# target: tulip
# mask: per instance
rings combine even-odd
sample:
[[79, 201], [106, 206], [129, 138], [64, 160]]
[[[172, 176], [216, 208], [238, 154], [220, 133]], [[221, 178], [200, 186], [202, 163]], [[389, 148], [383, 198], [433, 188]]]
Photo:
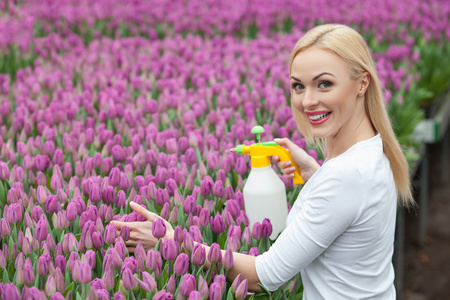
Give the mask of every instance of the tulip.
[[123, 285], [126, 290], [136, 290], [138, 286], [137, 282], [134, 277], [132, 272], [129, 268], [125, 268], [122, 274], [123, 281]]
[[115, 273], [113, 269], [109, 267], [103, 275], [103, 281], [105, 284], [105, 288], [109, 291], [113, 290], [113, 289], [115, 285], [114, 278]]
[[228, 270], [232, 268], [233, 264], [233, 253], [232, 249], [227, 249], [223, 257], [223, 263], [222, 263], [225, 270]]
[[165, 236], [166, 234], [166, 226], [164, 220], [160, 218], [157, 218], [152, 224], [152, 233], [155, 238], [161, 238]]
[[200, 300], [202, 299], [201, 294], [199, 291], [191, 291], [189, 295], [189, 298], [187, 299], [192, 300]]
[[262, 228], [261, 223], [257, 222], [256, 221], [253, 225], [252, 233], [253, 237], [257, 240], [261, 239], [262, 235], [262, 231], [261, 233]]
[[10, 225], [6, 218], [2, 218], [0, 221], [0, 230], [1, 236], [6, 237], [7, 237], [11, 234], [11, 230]]
[[217, 283], [220, 287], [222, 295], [225, 292], [226, 288], [226, 279], [224, 275], [220, 274], [218, 275], [216, 275], [214, 279], [214, 283]]
[[47, 197], [47, 201], [45, 203], [45, 210], [50, 214], [52, 214], [58, 211], [58, 203], [59, 205], [58, 199], [56, 195], [51, 195]]
[[49, 275], [46, 282], [45, 287], [45, 292], [47, 296], [49, 296], [53, 295], [56, 291], [56, 283], [54, 277], [51, 275]]
[[120, 292], [116, 292], [113, 297], [113, 300], [126, 300], [125, 296]]
[[155, 280], [149, 273], [144, 271], [144, 272], [141, 273], [144, 283], [146, 283], [148, 286], [150, 291], [155, 291], [157, 289], [157, 285]]
[[99, 186], [97, 183], [93, 183], [90, 188], [89, 193], [89, 198], [92, 202], [97, 203], [101, 201], [102, 199], [102, 194]]
[[180, 276], [184, 275], [187, 271], [189, 266], [189, 258], [187, 254], [183, 253], [182, 253], [176, 258], [173, 269], [175, 274], [179, 276]]
[[74, 265], [75, 267], [75, 262], [78, 261], [78, 253], [76, 252], [71, 252], [69, 256], [69, 258], [66, 265], [67, 269], [73, 273]]
[[212, 263], [220, 263], [222, 260], [222, 255], [221, 250], [219, 244], [215, 243], [213, 243], [210, 247], [210, 249], [208, 255], [208, 260]]
[[176, 287], [175, 278], [173, 275], [171, 275], [168, 280], [166, 286], [166, 291], [171, 294], [174, 294], [175, 292]]
[[218, 283], [212, 283], [209, 288], [209, 299], [212, 300], [218, 300], [222, 299], [222, 295], [221, 288]]
[[241, 243], [245, 243], [248, 247], [251, 247], [252, 245], [252, 238], [251, 234], [250, 229], [249, 227], [245, 227], [241, 237]]
[[223, 182], [221, 180], [217, 180], [214, 184], [213, 189], [213, 194], [214, 196], [219, 198], [223, 196], [224, 189], [223, 188]]
[[269, 219], [267, 218], [265, 218], [262, 223], [261, 228], [261, 236], [265, 238], [267, 238], [271, 235], [273, 230], [272, 225]]
[[32, 265], [30, 264], [25, 264], [23, 267], [23, 279], [24, 283], [28, 286], [32, 286], [34, 284], [35, 278], [35, 277]]
[[16, 203], [12, 203], [9, 207], [8, 212], [7, 219], [10, 224], [15, 224], [22, 221], [22, 207], [20, 204]]
[[91, 283], [91, 288], [94, 288], [96, 290], [106, 289], [106, 286], [102, 279], [98, 278], [94, 278], [91, 282], [90, 285]]
[[236, 298], [242, 300], [246, 298], [247, 297], [248, 287], [248, 280], [246, 279], [244, 279], [238, 286], [235, 294]]
[[50, 298], [50, 300], [65, 300], [65, 297], [60, 293], [62, 292], [57, 292], [53, 294]]
[[127, 241], [129, 239], [130, 235], [130, 228], [127, 226], [123, 226], [120, 231], [120, 234], [119, 234], [121, 238], [125, 241]]
[[1, 249], [0, 252], [0, 269], [2, 269], [6, 267], [6, 259]]
[[213, 189], [214, 183], [211, 177], [209, 176], [205, 176], [202, 181], [201, 186], [201, 194], [205, 197], [206, 197], [210, 195]]
[[16, 286], [12, 283], [7, 283], [9, 284], [3, 284], [3, 289], [1, 294], [3, 299], [14, 300], [20, 300], [21, 298], [18, 290]]
[[116, 227], [114, 224], [110, 223], [107, 225], [106, 226], [104, 234], [104, 239], [105, 243], [110, 244], [114, 243], [116, 238]]
[[127, 203], [127, 201], [125, 193], [123, 190], [119, 190], [116, 196], [116, 198], [115, 203], [116, 207], [121, 208], [125, 208]]
[[[88, 263], [91, 269], [94, 269], [96, 264], [96, 255], [94, 251], [93, 250], [89, 250], [84, 254], [84, 258]], [[83, 258], [82, 259], [83, 261]]]
[[239, 238], [235, 235], [233, 235], [229, 237], [227, 243], [227, 248], [230, 249], [235, 252], [238, 252], [241, 246]]
[[49, 254], [43, 253], [39, 258], [37, 264], [37, 270], [38, 274], [40, 277], [44, 277], [48, 275], [50, 265], [49, 267], [49, 263], [50, 264], [52, 259], [51, 258]]
[[190, 293], [194, 290], [195, 290], [196, 284], [196, 280], [194, 276], [190, 274], [187, 274], [183, 276], [180, 287], [180, 292], [184, 297], [188, 297]]
[[169, 261], [173, 261], [176, 258], [177, 254], [177, 247], [176, 242], [170, 239], [165, 239], [163, 245], [162, 254], [165, 260]]
[[57, 255], [55, 258], [55, 268], [59, 268], [62, 272], [63, 273], [64, 273], [66, 269], [66, 265], [67, 263], [64, 256], [62, 255]]
[[113, 186], [107, 185], [103, 190], [102, 195], [102, 199], [104, 203], [109, 204], [114, 203], [115, 199], [115, 194]]
[[249, 255], [255, 256], [259, 256], [260, 252], [259, 254], [259, 251], [257, 247], [252, 247], [249, 251]]
[[104, 244], [102, 236], [100, 232], [98, 232], [96, 231], [92, 233], [92, 239], [93, 247], [98, 250], [103, 248], [103, 244]]
[[34, 237], [40, 241], [42, 241], [46, 240], [48, 233], [48, 224], [46, 220], [40, 219], [37, 223], [34, 234]]
[[239, 273], [235, 278], [232, 283], [230, 288], [233, 293], [235, 293], [237, 289], [237, 288], [241, 282], [241, 273]]
[[217, 234], [222, 233], [225, 229], [225, 223], [221, 215], [217, 214], [216, 215], [213, 219], [212, 215], [210, 218], [210, 226], [213, 232]]

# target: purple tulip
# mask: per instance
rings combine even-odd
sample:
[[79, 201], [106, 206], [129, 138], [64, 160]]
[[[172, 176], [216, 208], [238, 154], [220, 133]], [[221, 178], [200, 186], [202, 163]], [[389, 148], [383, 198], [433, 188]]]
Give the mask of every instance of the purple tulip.
[[34, 272], [31, 263], [29, 264], [25, 263], [25, 264], [23, 267], [23, 278], [24, 282], [27, 286], [31, 286], [34, 284], [35, 278]]
[[109, 268], [104, 272], [103, 277], [103, 281], [105, 284], [105, 288], [109, 291], [111, 291], [114, 287], [115, 286], [114, 277], [115, 273], [113, 269], [111, 268]]
[[157, 285], [155, 280], [154, 279], [149, 273], [144, 271], [144, 272], [141, 273], [144, 283], [146, 283], [148, 285], [149, 289], [149, 291], [155, 291], [157, 289]]
[[134, 275], [135, 271], [136, 273], [137, 267], [136, 259], [134, 256], [130, 256], [125, 258], [121, 267], [121, 273], [123, 273], [126, 268], [130, 269]]
[[224, 275], [220, 274], [214, 277], [214, 283], [217, 283], [220, 287], [222, 295], [225, 292], [226, 288], [226, 277]]
[[259, 251], [257, 247], [252, 247], [251, 249], [250, 247], [249, 254], [249, 255], [254, 256], [258, 256], [260, 255]]
[[52, 260], [49, 254], [45, 253], [39, 257], [37, 264], [37, 270], [38, 274], [40, 277], [44, 277], [48, 275], [50, 266], [50, 264]]
[[66, 264], [67, 264], [64, 256], [62, 255], [57, 255], [55, 258], [55, 268], [60, 268], [63, 274], [64, 273], [66, 269]]
[[192, 300], [200, 300], [202, 299], [201, 294], [199, 291], [191, 291], [189, 295], [189, 298], [187, 299]]
[[162, 254], [165, 260], [172, 261], [177, 257], [177, 247], [176, 242], [170, 239], [165, 239], [163, 245]]
[[246, 279], [244, 279], [238, 286], [235, 294], [236, 298], [242, 300], [246, 298], [247, 297], [248, 289], [248, 280]]
[[253, 237], [257, 240], [261, 239], [262, 235], [262, 228], [261, 223], [257, 222], [256, 221], [253, 225], [252, 234]]
[[211, 177], [209, 176], [205, 176], [202, 181], [201, 186], [201, 192], [202, 196], [206, 197], [210, 195], [213, 189], [214, 183]]
[[58, 199], [56, 195], [51, 195], [47, 197], [47, 201], [45, 203], [45, 210], [50, 214], [52, 214], [58, 211], [58, 203], [59, 205]]
[[175, 279], [174, 275], [171, 275], [168, 280], [166, 286], [166, 291], [169, 293], [174, 294], [176, 289], [176, 286]]
[[189, 258], [187, 254], [186, 253], [182, 253], [176, 258], [173, 269], [175, 274], [179, 276], [180, 276], [184, 275], [187, 271], [189, 266]]
[[122, 274], [123, 281], [123, 285], [126, 290], [134, 290], [138, 288], [137, 283], [133, 275], [133, 273], [129, 268], [125, 268]]
[[126, 297], [120, 292], [116, 292], [113, 297], [113, 300], [126, 300]]
[[212, 215], [210, 218], [210, 226], [213, 232], [217, 234], [224, 232], [225, 228], [225, 223], [221, 215], [217, 214], [216, 215], [213, 219]]
[[36, 238], [40, 241], [42, 241], [46, 240], [48, 232], [48, 222], [45, 220], [42, 219], [38, 221], [38, 222], [35, 229], [34, 236]]
[[20, 300], [21, 298], [18, 290], [16, 286], [12, 283], [7, 283], [9, 284], [3, 284], [3, 285], [1, 293], [2, 299], [15, 300]]
[[224, 191], [223, 186], [223, 182], [221, 180], [217, 180], [214, 184], [213, 189], [213, 194], [214, 196], [219, 198], [223, 196]]
[[231, 249], [227, 249], [223, 257], [223, 261], [222, 263], [225, 270], [228, 270], [232, 268], [233, 264], [233, 251]]
[[220, 285], [217, 283], [212, 283], [209, 288], [209, 299], [212, 300], [218, 300], [222, 299], [222, 294]]
[[269, 219], [267, 218], [265, 218], [262, 223], [261, 228], [261, 236], [265, 238], [267, 238], [271, 235], [273, 230], [272, 225]]
[[152, 235], [156, 238], [161, 238], [165, 236], [166, 234], [166, 225], [163, 219], [159, 218], [157, 218], [152, 224]]
[[53, 275], [49, 275], [46, 282], [45, 287], [45, 292], [47, 296], [51, 296], [56, 290], [56, 283], [54, 278]]
[[100, 232], [98, 232], [96, 231], [92, 233], [92, 239], [93, 247], [98, 250], [103, 248], [103, 244], [104, 244], [102, 236]]
[[244, 158], [241, 156], [239, 156], [236, 161], [236, 163], [235, 170], [237, 174], [242, 175], [246, 174], [247, 172], [247, 165]]
[[241, 282], [241, 273], [239, 273], [235, 278], [232, 283], [230, 288], [233, 293], [235, 293], [237, 289], [237, 288]]
[[196, 284], [196, 280], [194, 276], [190, 274], [186, 274], [185, 276], [184, 274], [182, 281], [181, 280], [180, 292], [184, 297], [188, 297], [190, 293], [194, 290], [195, 290]]
[[126, 241], [129, 239], [130, 235], [130, 228], [127, 226], [123, 226], [120, 231], [120, 238], [121, 236], [123, 240]]
[[208, 255], [208, 260], [212, 263], [220, 263], [222, 260], [222, 253], [219, 244], [215, 243], [213, 243], [210, 247], [210, 249]]
[[0, 221], [0, 232], [1, 236], [6, 237], [8, 237], [11, 233], [11, 231], [10, 224], [6, 218], [2, 218]]
[[115, 203], [116, 207], [121, 208], [125, 208], [127, 204], [126, 196], [124, 191], [123, 190], [119, 190], [116, 196], [116, 198]]
[[91, 268], [88, 262], [82, 262], [80, 265], [80, 272], [79, 279], [81, 283], [85, 283], [85, 284], [89, 283], [92, 279], [92, 275]]
[[116, 238], [116, 227], [114, 224], [110, 223], [107, 225], [106, 226], [104, 234], [104, 239], [105, 243], [110, 244], [114, 243]]
[[193, 265], [198, 266], [203, 266], [206, 260], [205, 248], [201, 244], [197, 243], [198, 244], [195, 244], [192, 251], [191, 262]]
[[13, 203], [9, 206], [7, 218], [9, 223], [11, 224], [15, 224], [22, 221], [22, 218], [23, 210], [21, 205], [17, 203]]
[[109, 175], [109, 179], [111, 186], [116, 187], [120, 186], [119, 185], [120, 179], [120, 171], [117, 167], [113, 167], [110, 172]]
[[171, 300], [173, 299], [173, 295], [170, 293], [166, 292], [166, 290], [164, 289], [159, 291], [153, 296], [152, 300]]

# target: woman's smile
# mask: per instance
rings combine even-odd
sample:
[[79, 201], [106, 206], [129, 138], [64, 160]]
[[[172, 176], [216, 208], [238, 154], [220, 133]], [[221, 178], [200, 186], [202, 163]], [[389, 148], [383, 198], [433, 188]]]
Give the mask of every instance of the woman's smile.
[[311, 124], [312, 125], [318, 125], [322, 124], [327, 121], [330, 117], [332, 113], [331, 111], [318, 111], [316, 112], [305, 112], [305, 113], [308, 117], [309, 121]]

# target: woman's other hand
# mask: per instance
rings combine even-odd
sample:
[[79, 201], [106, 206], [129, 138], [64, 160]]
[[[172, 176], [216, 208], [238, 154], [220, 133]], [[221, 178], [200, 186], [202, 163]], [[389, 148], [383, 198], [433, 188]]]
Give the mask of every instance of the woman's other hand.
[[308, 154], [302, 149], [286, 138], [278, 139], [278, 138], [273, 140], [280, 145], [285, 147], [290, 153], [294, 161], [280, 161], [278, 156], [273, 156], [272, 159], [275, 163], [276, 162], [281, 171], [285, 176], [287, 178], [293, 178], [295, 168], [293, 165], [294, 162], [300, 169], [300, 174], [304, 181], [307, 182], [320, 166], [315, 159]]
[[163, 239], [169, 238], [173, 240], [174, 232], [172, 225], [168, 222], [160, 217], [159, 215], [149, 211], [140, 205], [134, 202], [130, 202], [130, 207], [137, 213], [147, 219], [147, 221], [141, 222], [129, 222], [111, 221], [111, 223], [115, 225], [117, 230], [117, 236], [119, 235], [120, 231], [123, 226], [128, 226], [130, 230], [130, 237], [125, 243], [130, 253], [133, 253], [139, 241], [142, 240], [142, 244], [145, 250], [153, 249], [157, 245], [158, 239], [153, 236], [152, 232], [152, 228], [153, 222], [159, 218], [163, 220], [166, 226], [166, 234]]

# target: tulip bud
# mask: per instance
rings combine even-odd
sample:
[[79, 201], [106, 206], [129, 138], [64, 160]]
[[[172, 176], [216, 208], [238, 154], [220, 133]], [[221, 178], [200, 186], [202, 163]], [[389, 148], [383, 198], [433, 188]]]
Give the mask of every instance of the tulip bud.
[[126, 290], [136, 290], [138, 286], [136, 281], [131, 270], [129, 268], [125, 268], [122, 275], [123, 281], [123, 285]]
[[187, 254], [185, 253], [181, 253], [176, 259], [174, 265], [174, 273], [179, 276], [180, 276], [184, 275], [187, 271], [189, 266], [189, 258]]
[[130, 235], [130, 228], [127, 226], [123, 226], [120, 231], [120, 238], [121, 236], [123, 240], [126, 241], [129, 239]]
[[195, 290], [196, 284], [196, 280], [194, 276], [190, 274], [186, 274], [185, 276], [184, 274], [182, 281], [181, 280], [180, 292], [184, 297], [188, 297], [190, 293], [194, 290]]
[[49, 271], [49, 265], [51, 262], [51, 258], [49, 254], [44, 253], [43, 255], [39, 257], [37, 264], [37, 270], [38, 274], [40, 277], [44, 277], [48, 275]]
[[261, 239], [262, 235], [261, 231], [262, 229], [261, 223], [257, 222], [256, 221], [253, 225], [252, 233], [253, 237], [257, 240]]
[[102, 199], [104, 203], [109, 204], [114, 203], [115, 199], [115, 194], [113, 186], [107, 185], [103, 190], [102, 195]]
[[41, 220], [38, 221], [34, 234], [34, 238], [39, 239], [37, 240], [42, 241], [46, 240], [48, 233], [48, 224], [46, 220], [41, 219]]
[[56, 291], [56, 283], [54, 277], [51, 275], [49, 275], [46, 282], [45, 287], [45, 292], [47, 296], [49, 296], [53, 295]]
[[23, 268], [23, 278], [24, 282], [27, 286], [31, 286], [34, 284], [35, 278], [35, 277], [32, 265], [30, 264], [25, 264]]
[[113, 290], [114, 286], [115, 286], [114, 277], [115, 273], [112, 268], [108, 268], [106, 271], [103, 276], [103, 280], [105, 284], [106, 289], [109, 291]]
[[127, 203], [126, 201], [127, 201], [125, 193], [123, 190], [119, 190], [116, 197], [115, 203], [116, 207], [121, 208], [125, 208]]
[[265, 218], [262, 223], [261, 228], [261, 236], [265, 238], [267, 238], [271, 235], [273, 230], [272, 225], [269, 219], [267, 218]]
[[210, 250], [208, 254], [208, 260], [212, 263], [220, 263], [222, 260], [222, 255], [220, 247], [217, 243], [214, 243], [210, 246]]
[[222, 299], [222, 296], [221, 289], [218, 283], [212, 283], [209, 288], [209, 299], [212, 300], [218, 300]]
[[3, 299], [14, 300], [20, 300], [21, 298], [19, 292], [19, 291], [16, 286], [12, 283], [7, 283], [9, 284], [3, 284], [2, 291], [2, 293], [1, 294]]
[[218, 275], [216, 275], [214, 279], [214, 283], [216, 283], [219, 285], [222, 295], [225, 292], [226, 288], [226, 279], [224, 275], [220, 274]]
[[217, 234], [222, 233], [225, 229], [225, 223], [221, 215], [217, 214], [216, 215], [213, 219], [212, 215], [210, 218], [210, 226], [213, 232]]
[[177, 249], [176, 242], [170, 239], [165, 239], [163, 245], [163, 249], [162, 253], [165, 260], [172, 261], [176, 258], [177, 254]]
[[58, 199], [56, 195], [51, 195], [47, 197], [47, 201], [45, 203], [45, 209], [49, 214], [53, 214], [53, 213], [57, 212], [58, 208]]
[[233, 253], [232, 249], [227, 249], [225, 252], [222, 263], [225, 270], [228, 270], [232, 268], [233, 264]]
[[211, 177], [209, 176], [205, 176], [202, 181], [201, 186], [201, 194], [205, 197], [209, 196], [211, 193], [213, 189], [214, 183]]
[[93, 247], [98, 250], [103, 248], [103, 244], [104, 244], [102, 236], [100, 232], [98, 232], [96, 231], [92, 233], [92, 239]]
[[7, 237], [11, 234], [11, 230], [10, 225], [6, 218], [2, 218], [0, 221], [0, 232], [3, 237]]
[[115, 242], [116, 236], [116, 227], [114, 224], [110, 223], [106, 226], [104, 234], [104, 240], [107, 244], [111, 244]]
[[259, 256], [260, 252], [259, 254], [259, 251], [257, 247], [252, 247], [249, 251], [249, 255], [255, 256]]
[[166, 234], [166, 226], [164, 220], [160, 218], [157, 218], [152, 224], [152, 233], [155, 238], [161, 238], [165, 236]]
[[232, 283], [230, 288], [233, 293], [235, 293], [237, 289], [237, 288], [241, 282], [241, 273], [239, 273], [235, 278]]
[[235, 296], [237, 297], [235, 298], [242, 300], [246, 298], [247, 297], [248, 287], [248, 280], [246, 279], [244, 279], [239, 285], [236, 290]]

